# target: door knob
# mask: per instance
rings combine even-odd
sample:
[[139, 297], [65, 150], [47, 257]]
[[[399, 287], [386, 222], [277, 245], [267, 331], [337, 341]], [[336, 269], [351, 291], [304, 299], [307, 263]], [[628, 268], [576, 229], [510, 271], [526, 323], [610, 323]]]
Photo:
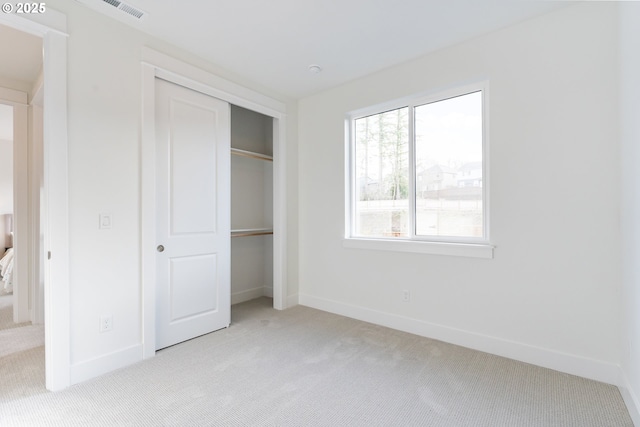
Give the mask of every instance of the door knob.
[[158, 245], [157, 247], [157, 251], [159, 252], [163, 252], [165, 248], [164, 247], [163, 245]]

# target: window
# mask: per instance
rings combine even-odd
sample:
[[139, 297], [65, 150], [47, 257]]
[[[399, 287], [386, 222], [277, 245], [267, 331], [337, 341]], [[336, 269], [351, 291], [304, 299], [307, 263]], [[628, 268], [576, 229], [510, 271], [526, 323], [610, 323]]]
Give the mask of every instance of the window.
[[476, 86], [429, 97], [417, 97], [380, 108], [364, 110], [349, 117], [349, 179], [350, 185], [347, 220], [347, 239], [357, 239], [474, 244], [486, 244], [488, 240], [487, 220], [485, 116], [484, 100], [487, 92], [484, 86]]

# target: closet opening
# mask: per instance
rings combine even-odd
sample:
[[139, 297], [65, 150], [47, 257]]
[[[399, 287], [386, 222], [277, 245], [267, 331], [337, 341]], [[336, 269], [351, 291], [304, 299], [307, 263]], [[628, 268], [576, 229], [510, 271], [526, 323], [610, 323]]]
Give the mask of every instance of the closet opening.
[[[142, 217], [143, 337], [143, 359], [154, 357], [157, 349], [157, 330], [158, 301], [167, 294], [158, 290], [157, 283], [166, 271], [161, 258], [170, 254], [158, 239], [157, 231], [160, 226], [157, 215], [158, 159], [157, 80], [163, 80], [227, 103], [229, 116], [223, 119], [228, 127], [219, 157], [225, 159], [226, 178], [222, 176], [221, 200], [228, 209], [220, 212], [220, 230], [227, 236], [221, 267], [226, 269], [221, 303], [228, 307], [255, 300], [262, 306], [282, 310], [294, 304], [294, 298], [288, 297], [286, 271], [286, 137], [286, 108], [285, 104], [189, 65], [151, 49], [143, 49], [142, 60], [143, 89], [142, 130]], [[228, 326], [235, 323], [233, 312], [245, 311], [241, 306], [231, 310]]]
[[231, 301], [232, 305], [264, 297], [274, 298], [274, 285], [273, 192], [274, 172], [273, 141], [273, 118], [232, 104], [231, 109], [231, 259]]

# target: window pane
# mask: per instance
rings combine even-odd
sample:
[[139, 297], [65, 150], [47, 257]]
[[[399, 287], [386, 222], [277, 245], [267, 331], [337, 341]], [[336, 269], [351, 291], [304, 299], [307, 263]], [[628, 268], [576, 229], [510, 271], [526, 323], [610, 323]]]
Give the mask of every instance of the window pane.
[[420, 106], [415, 108], [416, 167], [416, 236], [483, 237], [483, 169], [482, 92], [473, 93]]
[[371, 237], [408, 237], [408, 108], [403, 108], [355, 120], [355, 179], [354, 236]]

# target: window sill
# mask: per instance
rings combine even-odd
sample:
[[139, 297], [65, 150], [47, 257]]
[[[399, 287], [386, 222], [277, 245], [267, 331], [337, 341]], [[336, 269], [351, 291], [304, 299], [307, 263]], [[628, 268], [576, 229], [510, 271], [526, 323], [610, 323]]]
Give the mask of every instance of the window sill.
[[378, 250], [401, 252], [422, 253], [427, 254], [492, 259], [493, 255], [494, 246], [486, 244], [451, 243], [402, 240], [369, 239], [363, 238], [345, 238], [342, 245], [347, 248]]

